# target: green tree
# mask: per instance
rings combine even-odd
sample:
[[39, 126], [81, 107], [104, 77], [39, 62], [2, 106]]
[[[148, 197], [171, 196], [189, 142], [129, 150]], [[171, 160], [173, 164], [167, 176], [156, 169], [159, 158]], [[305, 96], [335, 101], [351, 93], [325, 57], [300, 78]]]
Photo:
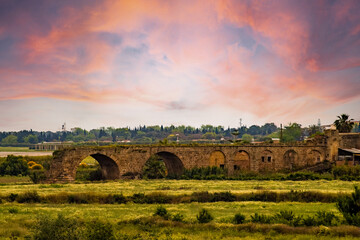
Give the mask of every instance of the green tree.
[[283, 132], [283, 136], [282, 141], [284, 142], [288, 142], [299, 141], [301, 137], [301, 125], [297, 123], [289, 123], [289, 125], [287, 126], [285, 126], [285, 128]]
[[201, 138], [208, 139], [215, 139], [217, 137], [216, 134], [217, 133], [211, 132], [207, 132], [201, 136], [203, 137]]
[[1, 143], [5, 145], [11, 145], [19, 143], [17, 141], [17, 136], [13, 135], [10, 135], [2, 139]]
[[166, 177], [166, 168], [165, 163], [156, 155], [154, 155], [149, 158], [149, 159], [145, 164], [143, 171], [143, 177], [150, 179], [157, 179]]
[[11, 175], [16, 176], [20, 174], [23, 175], [28, 175], [29, 173], [29, 169], [26, 160], [22, 157], [20, 156], [8, 155], [6, 159], [3, 163], [0, 164], [0, 175]]
[[243, 141], [247, 143], [253, 142], [252, 141], [253, 137], [249, 134], [243, 134], [242, 138], [242, 142]]
[[337, 130], [341, 133], [346, 133], [351, 132], [352, 128], [353, 128], [354, 124], [353, 122], [350, 122], [354, 119], [349, 119], [349, 115], [345, 114], [340, 114], [342, 115], [338, 116], [337, 115], [338, 119], [334, 121], [334, 125], [335, 125]]
[[24, 141], [27, 143], [34, 144], [38, 143], [38, 137], [36, 135], [31, 134], [31, 135], [26, 136], [28, 137], [24, 137]]

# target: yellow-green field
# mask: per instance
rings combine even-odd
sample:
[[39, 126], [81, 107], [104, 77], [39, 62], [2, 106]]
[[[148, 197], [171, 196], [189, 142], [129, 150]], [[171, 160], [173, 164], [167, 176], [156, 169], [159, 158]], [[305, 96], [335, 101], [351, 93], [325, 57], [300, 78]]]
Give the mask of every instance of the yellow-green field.
[[186, 194], [190, 194], [194, 192], [205, 191], [213, 192], [230, 191], [234, 193], [240, 193], [260, 191], [266, 190], [271, 191], [280, 191], [301, 190], [331, 193], [348, 193], [353, 191], [355, 185], [360, 185], [359, 181], [345, 181], [335, 180], [329, 181], [325, 180], [303, 181], [264, 181], [252, 180], [246, 181], [224, 180], [215, 181], [203, 180], [138, 180], [116, 181], [110, 182], [59, 184], [52, 185], [40, 184], [32, 184], [25, 178], [15, 184], [6, 184], [10, 179], [5, 177], [4, 179], [0, 178], [0, 194], [21, 193], [30, 190], [37, 190], [39, 194], [44, 194], [64, 192], [73, 193], [86, 192], [109, 193], [122, 193], [125, 195], [131, 195], [135, 193], [144, 193], [161, 192], [173, 195]]
[[[118, 239], [316, 239], [356, 239], [352, 236], [360, 236], [360, 229], [353, 227], [326, 227], [323, 234], [321, 227], [302, 227], [292, 228], [286, 225], [274, 225], [270, 226], [248, 223], [242, 226], [233, 225], [232, 220], [236, 213], [242, 213], [248, 221], [254, 213], [263, 214], [271, 216], [283, 210], [291, 210], [298, 216], [313, 216], [319, 211], [334, 213], [342, 222], [343, 218], [335, 203], [265, 202], [230, 202], [166, 204], [162, 205], [172, 214], [181, 213], [184, 217], [185, 224], [164, 223], [138, 224], [126, 222], [141, 219], [151, 218], [159, 204], [137, 204], [130, 202], [123, 204], [59, 204], [41, 203], [33, 204], [4, 201], [0, 205], [0, 239], [6, 239], [12, 236], [20, 239], [32, 236], [31, 228], [38, 216], [43, 215], [55, 217], [60, 213], [67, 217], [76, 218], [80, 221], [88, 221], [92, 219], [101, 219], [111, 222]], [[63, 184], [31, 184], [26, 177], [19, 178], [11, 177], [0, 177], [0, 195], [4, 199], [12, 193], [19, 194], [31, 190], [36, 190], [40, 196], [59, 193], [121, 193], [128, 196], [138, 193], [150, 194], [156, 192], [170, 195], [189, 194], [202, 191], [217, 192], [247, 193], [267, 190], [272, 191], [281, 191], [299, 190], [332, 193], [350, 193], [359, 182], [333, 181], [318, 180], [314, 181], [216, 181], [190, 180], [136, 180], [88, 183], [83, 182]], [[196, 216], [202, 208], [208, 209], [214, 218], [211, 224], [202, 224], [196, 223]], [[342, 232], [335, 235], [336, 230]]]

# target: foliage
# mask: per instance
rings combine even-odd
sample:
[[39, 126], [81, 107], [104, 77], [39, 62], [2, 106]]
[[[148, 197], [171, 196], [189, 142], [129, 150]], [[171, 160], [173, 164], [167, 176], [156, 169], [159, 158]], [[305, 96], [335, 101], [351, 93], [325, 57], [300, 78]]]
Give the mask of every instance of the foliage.
[[167, 220], [170, 218], [170, 215], [166, 208], [162, 206], [158, 206], [156, 209], [155, 214], [154, 212], [154, 216], [159, 216]]
[[33, 183], [37, 184], [42, 182], [46, 180], [45, 171], [44, 172], [42, 168], [41, 170], [32, 170], [29, 175], [30, 178]]
[[9, 155], [4, 162], [0, 164], [0, 175], [11, 175], [16, 176], [21, 174], [22, 175], [28, 175], [29, 173], [29, 169], [27, 164], [23, 157], [19, 156]]
[[285, 128], [283, 131], [283, 135], [281, 141], [284, 142], [288, 142], [299, 141], [301, 136], [301, 125], [297, 123], [289, 123], [289, 125], [287, 126], [285, 126]]
[[16, 145], [18, 143], [17, 140], [17, 136], [13, 135], [8, 135], [8, 136], [2, 139], [1, 142], [4, 145]]
[[144, 169], [143, 167], [143, 172], [142, 174], [143, 178], [151, 179], [155, 179], [164, 178], [166, 175], [166, 168], [165, 163], [156, 155], [154, 155], [149, 158], [149, 159], [145, 164]]
[[301, 216], [297, 217], [291, 210], [283, 210], [276, 214], [275, 213], [274, 220], [276, 222], [286, 224], [292, 226], [298, 226], [301, 224], [302, 218]]
[[103, 221], [98, 219], [94, 219], [86, 223], [86, 229], [84, 232], [83, 237], [86, 239], [94, 239], [98, 240], [103, 239], [110, 240], [115, 239], [114, 233], [113, 231], [112, 224], [106, 221]]
[[256, 214], [250, 216], [251, 220], [250, 221], [254, 223], [260, 223], [267, 224], [271, 223], [271, 217], [263, 214], [254, 213]]
[[196, 217], [199, 223], [207, 223], [211, 222], [214, 218], [213, 217], [209, 212], [209, 211], [205, 209], [201, 209], [197, 216]]
[[360, 190], [357, 185], [354, 188], [354, 192], [349, 196], [343, 196], [339, 198], [336, 205], [338, 209], [342, 214], [348, 224], [358, 226], [360, 226]]
[[243, 134], [242, 139], [243, 142], [248, 143], [252, 142], [253, 137], [249, 134]]
[[218, 180], [225, 179], [227, 174], [227, 170], [219, 167], [213, 166], [212, 167], [208, 166], [208, 167], [195, 168], [189, 169], [185, 169], [182, 176], [180, 176], [180, 179], [189, 179], [208, 180]]
[[345, 114], [341, 114], [340, 116], [337, 116], [338, 119], [334, 121], [334, 124], [337, 130], [341, 133], [346, 133], [351, 132], [352, 128], [353, 128], [354, 124], [353, 122], [350, 122], [354, 119], [349, 119], [349, 115]]
[[181, 213], [177, 213], [173, 215], [171, 219], [173, 221], [180, 222], [184, 222], [184, 217]]
[[41, 199], [37, 191], [33, 190], [34, 191], [27, 191], [24, 193], [18, 195], [16, 199], [18, 203], [37, 203], [41, 202]]
[[319, 211], [318, 211], [315, 216], [316, 222], [317, 225], [321, 225], [330, 226], [336, 225], [339, 219], [338, 218], [333, 212]]
[[47, 216], [40, 216], [33, 227], [34, 237], [35, 240], [46, 240], [50, 239], [59, 240], [73, 240], [80, 239], [80, 231], [78, 231], [79, 223], [76, 219], [69, 218], [65, 217], [61, 214], [60, 214], [54, 219]]
[[234, 224], [243, 224], [245, 221], [245, 215], [241, 214], [242, 213], [239, 213], [235, 214], [235, 215], [233, 220]]
[[355, 166], [350, 166], [345, 165], [341, 166], [337, 166], [332, 168], [332, 173], [334, 177], [334, 179], [348, 180], [349, 181], [356, 180], [360, 180], [360, 167], [359, 165]]

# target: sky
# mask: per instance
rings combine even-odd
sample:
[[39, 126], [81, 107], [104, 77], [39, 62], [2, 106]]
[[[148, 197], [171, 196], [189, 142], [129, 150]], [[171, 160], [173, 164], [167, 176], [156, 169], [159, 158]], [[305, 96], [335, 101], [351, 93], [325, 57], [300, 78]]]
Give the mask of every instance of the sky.
[[306, 126], [317, 123], [319, 118], [322, 124], [332, 123], [338, 115], [345, 113], [360, 121], [360, 1], [356, 0], [279, 0], [275, 1], [201, 0], [61, 0], [0, 0], [0, 131], [31, 129], [59, 131], [65, 121], [68, 128], [77, 127], [88, 129], [103, 127], [133, 127], [141, 125], [190, 125], [195, 127], [207, 124], [238, 127], [240, 118], [243, 125], [261, 125], [268, 122], [273, 122], [278, 125], [296, 122]]

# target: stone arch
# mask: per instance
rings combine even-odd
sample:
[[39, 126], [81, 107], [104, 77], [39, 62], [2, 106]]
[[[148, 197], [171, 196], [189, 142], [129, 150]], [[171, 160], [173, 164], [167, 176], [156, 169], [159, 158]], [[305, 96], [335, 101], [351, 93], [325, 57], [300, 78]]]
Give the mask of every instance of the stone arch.
[[214, 166], [222, 168], [226, 167], [225, 166], [225, 156], [223, 152], [218, 150], [214, 151], [210, 154], [209, 163], [210, 166]]
[[275, 161], [274, 156], [271, 150], [265, 150], [261, 152], [261, 154], [259, 164], [259, 171], [274, 171], [275, 169]]
[[249, 153], [243, 150], [241, 150], [236, 152], [233, 161], [233, 168], [235, 171], [238, 170], [245, 171], [249, 171], [250, 169], [250, 157]]
[[119, 168], [116, 162], [111, 158], [105, 155], [98, 153], [94, 153], [96, 154], [90, 154], [90, 156], [94, 158], [100, 165], [103, 178], [109, 180], [111, 180], [118, 179], [120, 175], [119, 170]]
[[180, 158], [176, 155], [170, 152], [164, 151], [162, 151], [155, 154], [156, 155], [164, 162], [167, 170], [167, 174], [173, 176], [180, 176], [184, 171], [184, 166]]
[[294, 170], [292, 169], [296, 168], [298, 160], [298, 154], [295, 150], [291, 149], [286, 151], [283, 157], [284, 161], [284, 167], [285, 169]]
[[313, 149], [308, 151], [306, 161], [307, 165], [313, 165], [317, 163], [323, 162], [324, 161], [324, 157], [323, 156], [318, 150]]

